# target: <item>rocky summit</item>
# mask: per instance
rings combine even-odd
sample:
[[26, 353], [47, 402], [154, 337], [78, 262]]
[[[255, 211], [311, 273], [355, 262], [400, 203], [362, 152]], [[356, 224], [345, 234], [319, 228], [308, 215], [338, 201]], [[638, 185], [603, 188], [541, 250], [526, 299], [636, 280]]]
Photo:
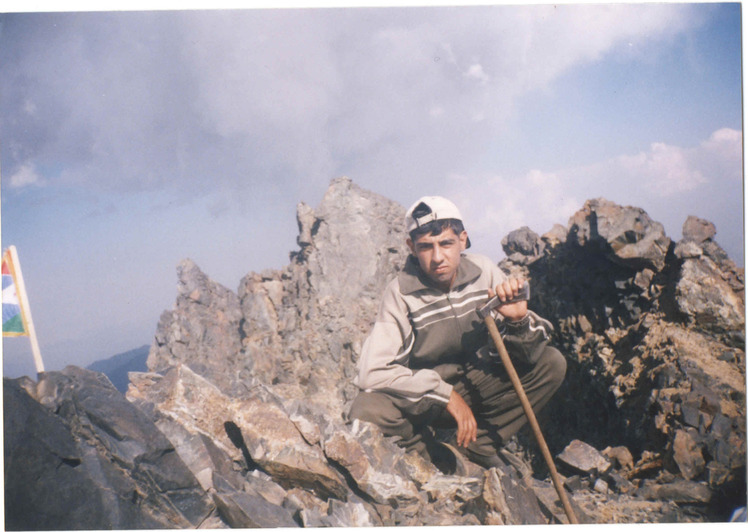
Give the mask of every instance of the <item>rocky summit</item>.
[[[419, 457], [406, 454], [369, 423], [346, 421], [345, 413], [357, 391], [352, 384], [361, 347], [375, 317], [383, 288], [405, 261], [404, 208], [343, 178], [333, 181], [319, 206], [297, 205], [298, 245], [285, 269], [248, 273], [235, 291], [215, 283], [189, 258], [177, 265], [176, 303], [160, 317], [147, 361], [148, 372], [130, 373], [127, 393], [123, 396], [103, 374], [75, 367], [4, 382], [5, 527], [10, 530], [448, 525], [564, 523], [568, 521], [530, 432], [523, 429], [500, 453], [506, 465], [487, 469], [459, 459], [456, 475], [445, 475]], [[538, 418], [577, 517], [581, 523], [712, 522], [728, 520], [746, 505], [745, 305], [744, 274], [717, 244], [712, 223], [690, 216], [685, 219], [682, 239], [674, 242], [645, 211], [598, 198], [587, 201], [569, 221], [541, 235], [523, 226], [500, 240], [507, 257], [499, 265], [508, 273], [527, 277], [533, 286], [530, 307], [555, 324], [554, 343], [568, 359], [568, 374], [560, 392]]]

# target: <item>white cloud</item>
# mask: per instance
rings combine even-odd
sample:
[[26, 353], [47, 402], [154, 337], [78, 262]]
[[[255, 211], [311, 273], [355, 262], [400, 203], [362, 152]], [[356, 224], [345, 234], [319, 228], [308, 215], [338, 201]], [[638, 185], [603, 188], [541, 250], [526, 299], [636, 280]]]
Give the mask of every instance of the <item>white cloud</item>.
[[477, 81], [482, 84], [486, 84], [489, 80], [489, 76], [484, 72], [483, 67], [477, 63], [470, 66], [465, 74], [466, 77], [473, 79]]
[[[633, 155], [623, 155], [577, 171], [583, 175], [614, 176], [618, 180], [630, 186], [645, 189], [650, 193], [663, 198], [681, 196], [685, 193], [696, 190], [716, 181], [731, 183], [738, 186], [742, 178], [742, 132], [724, 127], [712, 133], [708, 139], [693, 147], [675, 146], [660, 142], [652, 143], [649, 150]], [[575, 170], [569, 170], [568, 174], [573, 174]]]
[[716, 131], [711, 135], [709, 140], [705, 141], [704, 145], [714, 145], [718, 146], [722, 145], [727, 146], [729, 151], [730, 151], [735, 155], [739, 155], [742, 141], [742, 132], [728, 128], [723, 128]]
[[540, 235], [548, 231], [557, 223], [565, 224], [572, 214], [581, 207], [583, 199], [570, 193], [569, 185], [559, 174], [532, 170], [522, 176], [487, 175], [479, 176], [469, 176], [451, 175], [446, 195], [454, 200], [458, 204], [465, 219], [467, 229], [471, 237], [475, 250], [494, 257], [500, 254], [500, 240], [511, 231], [523, 226], [527, 226]]
[[30, 186], [40, 186], [43, 184], [43, 180], [37, 172], [33, 164], [27, 162], [20, 166], [16, 172], [12, 174], [8, 180], [9, 187], [16, 190]]
[[642, 183], [651, 193], [663, 196], [668, 196], [693, 189], [707, 181], [700, 171], [691, 164], [686, 150], [675, 146], [669, 146], [663, 143], [653, 143], [648, 151], [632, 156], [621, 156], [609, 164], [619, 165], [622, 171], [628, 175], [628, 179]]
[[704, 172], [725, 175], [735, 183], [740, 183], [743, 177], [741, 172], [743, 161], [743, 140], [741, 131], [728, 128], [724, 128], [716, 131], [694, 151], [692, 156], [694, 163], [702, 167]]
[[[190, 36], [182, 54], [189, 77], [196, 83], [196, 109], [208, 131], [244, 143], [261, 171], [281, 167], [287, 172], [325, 181], [342, 172], [365, 182], [406, 173], [416, 178], [433, 177], [441, 168], [456, 169], [477, 156], [491, 131], [510, 132], [509, 120], [518, 97], [526, 91], [546, 85], [574, 66], [595, 60], [618, 44], [635, 37], [656, 39], [685, 28], [690, 13], [681, 6], [622, 7], [598, 6], [530, 7], [504, 6], [460, 9], [303, 11], [253, 14], [231, 12], [207, 17], [184, 17], [185, 35]], [[444, 110], [434, 122], [434, 109]]]
[[26, 114], [31, 116], [36, 115], [37, 111], [37, 108], [33, 101], [29, 99], [26, 99], [23, 103], [22, 109]]
[[731, 129], [722, 129], [712, 133], [708, 139], [693, 147], [674, 146], [655, 142], [647, 151], [632, 155], [623, 155], [583, 167], [561, 168], [551, 171], [531, 170], [521, 175], [450, 175], [445, 194], [456, 202], [466, 219], [466, 226], [476, 249], [494, 257], [500, 253], [499, 241], [511, 230], [526, 226], [541, 235], [557, 223], [565, 226], [572, 215], [581, 208], [587, 199], [603, 197], [620, 204], [642, 207], [656, 220], [666, 223], [668, 234], [678, 239], [680, 227], [688, 214], [695, 214], [718, 224], [724, 234], [732, 235], [735, 212], [740, 213], [742, 168], [742, 133]]
[[4, 79], [8, 88], [3, 129], [21, 145], [18, 159], [3, 162], [11, 170], [32, 158], [45, 167], [64, 167], [60, 175], [72, 184], [130, 190], [170, 188], [189, 195], [212, 189], [211, 183], [222, 182], [228, 195], [262, 186], [297, 186], [290, 183], [326, 183], [333, 177], [345, 173], [364, 183], [400, 183], [404, 174], [415, 180], [442, 178], [450, 171], [462, 171], [481, 155], [493, 135], [511, 134], [515, 103], [525, 92], [544, 87], [573, 68], [593, 61], [632, 40], [656, 42], [689, 27], [693, 19], [689, 6], [660, 4], [643, 6], [503, 6], [454, 8], [220, 11], [156, 13], [42, 15], [27, 28], [16, 19], [3, 30], [5, 48], [13, 42], [14, 55], [4, 61]]
[[439, 106], [435, 106], [430, 109], [429, 114], [431, 117], [436, 118], [440, 117], [444, 115], [444, 111], [443, 107]]

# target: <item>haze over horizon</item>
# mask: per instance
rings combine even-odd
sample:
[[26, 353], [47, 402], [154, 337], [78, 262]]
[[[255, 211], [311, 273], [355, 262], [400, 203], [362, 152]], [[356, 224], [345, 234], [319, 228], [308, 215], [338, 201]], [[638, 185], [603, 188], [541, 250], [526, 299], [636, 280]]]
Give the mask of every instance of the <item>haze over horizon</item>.
[[[716, 240], [741, 267], [744, 261], [741, 42], [741, 5], [656, 3], [508, 6], [104, 12], [0, 13], [0, 159], [2, 163], [2, 247], [17, 246], [46, 369], [80, 366], [151, 343], [161, 312], [172, 308], [176, 295], [176, 265], [189, 256], [211, 278], [234, 291], [246, 273], [285, 266], [297, 245], [296, 204], [302, 201], [316, 208], [332, 179], [343, 176], [406, 207], [424, 194], [452, 197], [463, 212], [474, 249], [498, 261], [504, 256], [499, 242], [510, 231], [526, 225], [540, 234], [568, 220], [589, 198], [603, 197], [620, 204], [641, 207], [677, 241], [687, 215], [696, 215], [717, 225]], [[27, 338], [3, 338], [4, 375], [35, 375]]]

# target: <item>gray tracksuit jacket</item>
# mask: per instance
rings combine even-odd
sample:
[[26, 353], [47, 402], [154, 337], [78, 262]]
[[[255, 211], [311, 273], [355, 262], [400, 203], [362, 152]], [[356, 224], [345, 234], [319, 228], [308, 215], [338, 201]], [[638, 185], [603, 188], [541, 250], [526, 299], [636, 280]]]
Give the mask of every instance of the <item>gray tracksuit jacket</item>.
[[[363, 347], [359, 363], [359, 372], [354, 382], [363, 391], [384, 391], [416, 401], [426, 397], [448, 402], [452, 387], [447, 381], [467, 359], [479, 351], [486, 353], [489, 337], [485, 326], [476, 309], [487, 302], [489, 289], [504, 281], [507, 276], [486, 256], [463, 253], [451, 291], [447, 294], [437, 288], [421, 270], [415, 258], [410, 256], [403, 270], [386, 288], [375, 324]], [[536, 362], [549, 338], [552, 328], [551, 324], [530, 311], [524, 319], [518, 322], [502, 321], [498, 325], [508, 351], [514, 359], [531, 364]]]

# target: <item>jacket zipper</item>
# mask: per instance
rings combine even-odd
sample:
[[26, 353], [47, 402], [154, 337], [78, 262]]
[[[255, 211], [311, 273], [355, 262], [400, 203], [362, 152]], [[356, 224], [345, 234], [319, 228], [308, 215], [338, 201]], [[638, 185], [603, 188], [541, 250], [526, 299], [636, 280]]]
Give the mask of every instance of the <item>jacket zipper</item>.
[[452, 298], [451, 299], [452, 292], [450, 291], [447, 295], [447, 299], [449, 303], [456, 329], [459, 334], [460, 339], [465, 332], [461, 326], [460, 322], [455, 309], [454, 308]]

